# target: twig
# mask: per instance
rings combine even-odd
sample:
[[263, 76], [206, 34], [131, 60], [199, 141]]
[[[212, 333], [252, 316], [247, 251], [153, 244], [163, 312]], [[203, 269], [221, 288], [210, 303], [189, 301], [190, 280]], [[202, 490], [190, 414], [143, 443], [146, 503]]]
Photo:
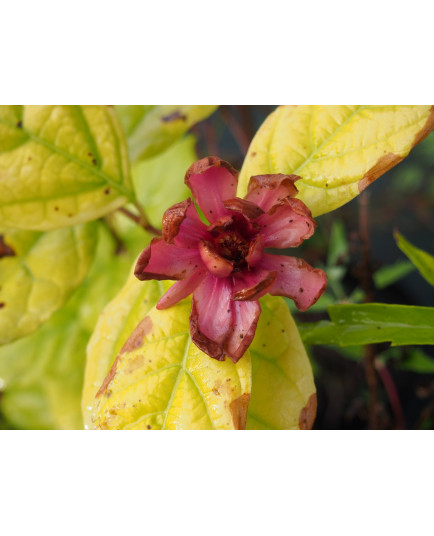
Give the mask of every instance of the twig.
[[402, 408], [398, 392], [394, 381], [392, 376], [389, 371], [385, 363], [381, 360], [377, 359], [375, 362], [375, 366], [378, 373], [381, 379], [388, 396], [392, 410], [394, 414], [396, 422], [396, 429], [405, 429], [406, 427], [405, 419]]
[[244, 130], [232, 112], [226, 106], [222, 106], [220, 110], [222, 117], [239, 147], [243, 155], [247, 153], [250, 143], [249, 139]]
[[135, 206], [140, 214], [138, 215], [134, 214], [129, 210], [123, 207], [119, 209], [119, 211], [139, 225], [148, 232], [157, 236], [161, 236], [161, 231], [153, 226], [149, 221], [144, 211], [140, 205], [136, 202]]
[[[371, 248], [370, 239], [369, 214], [369, 196], [368, 192], [363, 192], [359, 197], [359, 235], [362, 246], [362, 258], [358, 272], [361, 286], [365, 293], [365, 303], [369, 303], [373, 301], [374, 293], [373, 272], [370, 252]], [[371, 344], [364, 347], [364, 359], [366, 379], [369, 391], [368, 424], [371, 429], [379, 429], [379, 385], [378, 378], [375, 366], [376, 354], [377, 354], [375, 345]]]

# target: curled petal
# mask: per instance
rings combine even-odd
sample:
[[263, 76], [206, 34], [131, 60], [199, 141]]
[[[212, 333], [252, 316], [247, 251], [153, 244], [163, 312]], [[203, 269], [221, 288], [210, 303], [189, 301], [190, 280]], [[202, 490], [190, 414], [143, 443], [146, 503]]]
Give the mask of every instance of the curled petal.
[[276, 272], [276, 277], [268, 292], [272, 295], [286, 296], [292, 299], [299, 310], [304, 311], [313, 305], [321, 296], [325, 290], [327, 285], [327, 276], [322, 270], [313, 268], [303, 260], [298, 258], [273, 255], [266, 254], [260, 263], [260, 267], [267, 270]]
[[236, 302], [231, 303], [232, 317], [232, 328], [224, 344], [225, 351], [229, 358], [235, 363], [242, 357], [250, 345], [254, 337], [261, 310], [261, 308], [258, 301]]
[[243, 216], [249, 220], [253, 220], [264, 214], [264, 211], [258, 206], [254, 203], [240, 198], [235, 198], [224, 201], [224, 207], [232, 211], [241, 213]]
[[204, 268], [199, 253], [197, 249], [180, 248], [174, 245], [166, 243], [163, 238], [154, 238], [146, 249], [141, 254], [137, 262], [135, 270], [135, 275], [140, 281], [153, 279], [160, 280], [180, 280], [188, 277], [199, 268]]
[[[249, 301], [256, 300], [268, 293], [276, 278], [276, 271], [257, 270], [249, 274], [245, 274], [240, 278], [235, 290], [237, 291], [232, 295], [232, 300], [237, 301]], [[237, 290], [240, 286], [242, 288]]]
[[263, 234], [258, 234], [254, 240], [250, 244], [248, 253], [246, 257], [246, 262], [251, 266], [255, 266], [259, 262], [263, 255], [265, 240]]
[[289, 197], [293, 197], [299, 192], [294, 184], [300, 177], [296, 175], [271, 174], [273, 175], [260, 175], [251, 177], [248, 188], [248, 192], [245, 199], [254, 203], [260, 207], [266, 212], [275, 204]]
[[261, 232], [264, 236], [265, 240], [265, 247], [272, 247], [281, 249], [300, 246], [299, 245], [305, 240], [312, 236], [316, 227], [316, 223], [311, 216], [311, 213], [304, 203], [298, 199], [288, 198], [280, 204], [274, 205], [268, 213], [261, 216], [257, 221], [261, 228]]
[[199, 244], [199, 250], [201, 258], [205, 266], [211, 273], [217, 277], [228, 277], [232, 273], [233, 269], [233, 263], [230, 261], [220, 256], [216, 251], [213, 245], [209, 242], [201, 240]]
[[174, 244], [174, 238], [179, 234], [180, 227], [186, 216], [189, 207], [191, 203], [191, 199], [190, 198], [174, 205], [165, 211], [162, 221], [162, 234], [163, 238], [166, 242], [170, 244]]
[[225, 352], [223, 346], [231, 328], [232, 311], [231, 306], [231, 285], [228, 278], [218, 278], [208, 273], [206, 277], [196, 289], [193, 295], [193, 301], [190, 319], [190, 331], [193, 342], [204, 352], [210, 356], [221, 361], [225, 359]]
[[216, 220], [206, 228], [209, 233], [221, 233], [228, 229], [233, 223], [233, 217], [228, 214]]
[[167, 210], [163, 217], [163, 238], [169, 243], [173, 243], [179, 247], [190, 248], [197, 247], [200, 239], [209, 239], [209, 235], [206, 230], [206, 225], [202, 223], [197, 212], [196, 208], [189, 198], [185, 201], [177, 204]]
[[206, 276], [206, 270], [200, 270], [196, 271], [186, 279], [178, 281], [172, 285], [168, 291], [164, 294], [157, 304], [156, 308], [160, 310], [168, 308], [174, 305], [188, 296], [193, 293], [196, 288]]
[[232, 166], [216, 157], [207, 157], [197, 162], [190, 167], [185, 176], [185, 182], [192, 192], [194, 198], [202, 210], [208, 221], [213, 222], [227, 213], [222, 201], [235, 197], [237, 187], [238, 173]]

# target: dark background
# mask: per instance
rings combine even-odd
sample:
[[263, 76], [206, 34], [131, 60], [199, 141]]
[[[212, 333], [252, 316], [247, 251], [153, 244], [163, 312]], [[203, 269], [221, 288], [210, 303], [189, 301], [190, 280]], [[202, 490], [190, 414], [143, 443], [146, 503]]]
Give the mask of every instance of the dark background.
[[[380, 363], [385, 365], [378, 376], [376, 422], [369, 420], [369, 393], [366, 381], [363, 348], [342, 349], [330, 346], [309, 347], [318, 393], [318, 413], [315, 429], [417, 428], [434, 428], [434, 374], [420, 371], [425, 367], [412, 365], [415, 347], [391, 348], [386, 344], [376, 346], [375, 350]], [[406, 159], [371, 185], [365, 193], [370, 229], [370, 265], [372, 272], [406, 258], [396, 245], [393, 235], [395, 228], [416, 246], [434, 254], [434, 132], [414, 149]], [[199, 139], [197, 147], [198, 156], [217, 155], [240, 169], [249, 144], [255, 132], [275, 106], [233, 106], [220, 106], [215, 115], [193, 128]], [[334, 222], [341, 220], [348, 243], [348, 253], [342, 263], [345, 273], [342, 283], [347, 299], [361, 287], [360, 268], [363, 258], [359, 224], [360, 196], [334, 212], [316, 218], [318, 226], [315, 236], [295, 252], [317, 267], [325, 265], [330, 245], [330, 233]], [[434, 306], [434, 289], [417, 272], [413, 272], [384, 289], [374, 289], [372, 301], [394, 304]], [[297, 322], [327, 319], [327, 313], [319, 311], [295, 314]], [[418, 347], [426, 356], [434, 361], [433, 347]]]

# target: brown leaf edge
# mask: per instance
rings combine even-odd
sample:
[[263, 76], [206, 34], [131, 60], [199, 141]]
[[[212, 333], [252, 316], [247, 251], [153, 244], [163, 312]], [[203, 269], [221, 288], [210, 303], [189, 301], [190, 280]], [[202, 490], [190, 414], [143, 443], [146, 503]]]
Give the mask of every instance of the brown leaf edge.
[[309, 398], [306, 405], [302, 410], [300, 414], [299, 421], [299, 430], [312, 430], [315, 421], [317, 410], [317, 396], [314, 392]]
[[[406, 157], [401, 157], [393, 153], [389, 153], [382, 156], [376, 163], [364, 176], [358, 183], [359, 191], [360, 193], [364, 190], [377, 179], [402, 161]], [[413, 143], [409, 152], [424, 139], [434, 130], [434, 106], [431, 106], [429, 116], [424, 126], [415, 136]]]

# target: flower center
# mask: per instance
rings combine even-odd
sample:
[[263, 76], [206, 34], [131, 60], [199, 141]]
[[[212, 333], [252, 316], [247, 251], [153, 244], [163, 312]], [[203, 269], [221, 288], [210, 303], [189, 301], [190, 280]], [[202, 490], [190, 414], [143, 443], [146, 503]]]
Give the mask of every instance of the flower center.
[[250, 241], [244, 237], [237, 231], [231, 231], [229, 232], [222, 233], [217, 237], [215, 238], [214, 243], [217, 253], [221, 256], [229, 260], [234, 262], [235, 266], [242, 264], [249, 251]]

